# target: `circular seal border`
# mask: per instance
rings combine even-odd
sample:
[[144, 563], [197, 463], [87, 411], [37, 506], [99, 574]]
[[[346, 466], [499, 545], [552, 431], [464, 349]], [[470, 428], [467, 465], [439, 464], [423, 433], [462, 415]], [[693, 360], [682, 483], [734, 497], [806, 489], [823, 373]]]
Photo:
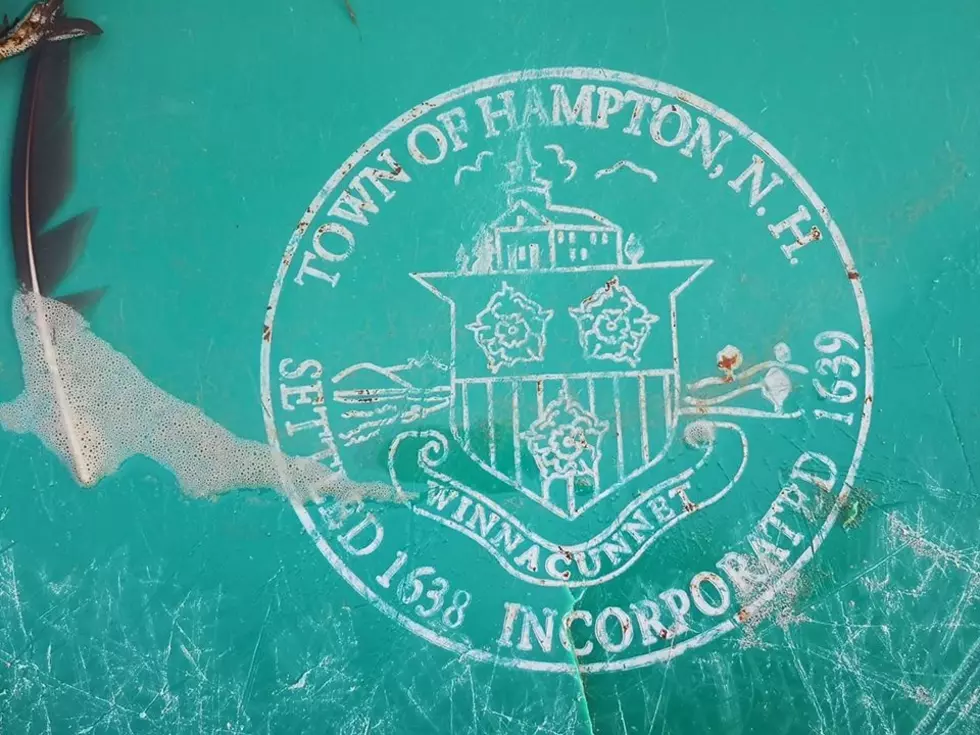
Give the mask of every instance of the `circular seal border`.
[[[670, 84], [631, 73], [592, 67], [551, 67], [490, 76], [455, 88], [422, 102], [389, 123], [358, 147], [330, 177], [304, 213], [285, 250], [269, 298], [264, 323], [271, 336], [280, 293], [293, 256], [312, 220], [328, 197], [348, 173], [369, 153], [393, 133], [432, 110], [467, 95], [512, 83], [556, 77], [565, 79], [616, 82], [673, 97], [719, 120], [761, 151], [784, 172], [803, 196], [813, 205], [829, 232], [846, 272], [857, 273], [852, 256], [839, 229], [822, 200], [794, 166], [769, 142], [727, 111], [700, 97]], [[327, 543], [304, 506], [292, 499], [291, 504], [301, 523], [322, 554], [351, 587], [391, 619], [431, 643], [470, 659], [520, 669], [569, 673], [627, 670], [669, 660], [691, 648], [699, 647], [741, 625], [734, 615], [710, 629], [668, 648], [620, 660], [579, 665], [533, 661], [497, 655], [488, 651], [469, 649], [425, 627], [394, 609], [358, 578]], [[833, 527], [852, 486], [868, 435], [873, 404], [874, 351], [872, 333], [864, 291], [860, 277], [851, 280], [858, 309], [864, 343], [864, 393], [861, 420], [853, 457], [839, 494], [824, 523], [800, 557], [781, 576], [753, 601], [740, 609], [751, 615], [775, 597], [813, 557]], [[271, 397], [269, 365], [272, 341], [261, 341], [260, 362], [260, 384], [264, 423], [270, 445], [278, 451], [279, 444]]]

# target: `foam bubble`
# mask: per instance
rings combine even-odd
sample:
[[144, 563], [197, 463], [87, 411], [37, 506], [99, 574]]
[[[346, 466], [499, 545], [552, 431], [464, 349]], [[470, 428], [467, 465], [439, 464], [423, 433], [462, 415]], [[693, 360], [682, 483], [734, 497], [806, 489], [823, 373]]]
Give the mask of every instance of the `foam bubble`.
[[238, 488], [272, 488], [298, 502], [319, 501], [328, 493], [348, 502], [370, 497], [392, 499], [393, 489], [381, 484], [355, 482], [313, 459], [288, 457], [264, 443], [239, 438], [206, 416], [201, 410], [176, 398], [149, 381], [131, 361], [93, 333], [84, 318], [64, 303], [31, 293], [18, 293], [13, 299], [13, 323], [23, 363], [25, 390], [10, 403], [0, 403], [0, 425], [13, 432], [34, 434], [72, 469], [78, 482], [88, 486], [117, 471], [126, 458], [143, 455], [172, 471], [184, 493], [196, 497], [215, 496]]
[[695, 421], [688, 424], [684, 430], [684, 440], [690, 446], [695, 448], [708, 446], [714, 443], [716, 435], [715, 425], [709, 421]]

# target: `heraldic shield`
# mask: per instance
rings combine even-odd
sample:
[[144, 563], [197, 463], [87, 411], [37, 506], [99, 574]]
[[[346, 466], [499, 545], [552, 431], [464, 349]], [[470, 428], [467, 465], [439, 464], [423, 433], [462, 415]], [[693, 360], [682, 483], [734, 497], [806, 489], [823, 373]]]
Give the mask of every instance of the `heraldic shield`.
[[541, 258], [540, 253], [525, 266], [480, 272], [438, 272], [413, 274], [413, 278], [446, 304], [451, 343], [450, 377], [451, 381], [450, 426], [455, 442], [486, 470], [560, 517], [572, 519], [661, 461], [675, 436], [680, 411], [677, 298], [712, 262], [707, 260], [557, 266], [554, 257]]

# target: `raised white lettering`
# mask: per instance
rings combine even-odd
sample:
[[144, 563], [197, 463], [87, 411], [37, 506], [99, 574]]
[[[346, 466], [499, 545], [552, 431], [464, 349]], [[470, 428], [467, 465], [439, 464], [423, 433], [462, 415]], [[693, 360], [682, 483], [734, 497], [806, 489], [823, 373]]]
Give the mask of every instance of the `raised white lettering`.
[[[279, 362], [279, 373], [282, 378], [289, 379], [297, 379], [303, 377], [307, 377], [315, 379], [320, 378], [322, 374], [322, 366], [319, 361], [312, 359], [303, 360], [297, 368], [291, 369], [288, 367], [295, 361], [290, 358], [285, 358]], [[303, 375], [308, 371], [313, 371], [308, 375]]]
[[[783, 180], [777, 173], [772, 173], [768, 184], [762, 189], [763, 175], [765, 171], [765, 162], [763, 158], [757, 155], [753, 155], [751, 164], [736, 178], [727, 183], [735, 192], [740, 193], [745, 182], [751, 177], [749, 207], [756, 207], [776, 186], [783, 184]], [[763, 207], [760, 211], [763, 215], [765, 211]]]
[[487, 96], [479, 98], [475, 102], [481, 110], [488, 138], [495, 137], [500, 134], [495, 125], [495, 121], [499, 119], [506, 120], [508, 131], [517, 125], [517, 115], [514, 103], [514, 92], [510, 90], [505, 90], [497, 94], [497, 98], [502, 104], [501, 108], [493, 109], [492, 104], [493, 97]]
[[[716, 616], [724, 614], [729, 608], [731, 601], [731, 594], [728, 587], [719, 575], [709, 572], [700, 572], [694, 576], [690, 584], [691, 599], [697, 609], [705, 615]], [[712, 602], [705, 597], [702, 587], [706, 583], [714, 588], [718, 602]]]
[[710, 172], [709, 179], [716, 179], [723, 171], [723, 166], [719, 165], [712, 170], [712, 166], [720, 150], [733, 139], [732, 135], [725, 130], [720, 130], [718, 134], [718, 144], [712, 149], [711, 144], [711, 125], [704, 117], [698, 117], [695, 131], [686, 144], [679, 152], [683, 155], [692, 159], [695, 147], [700, 142], [701, 146], [700, 150], [703, 169]]
[[575, 647], [571, 639], [571, 626], [576, 620], [580, 620], [587, 626], [591, 627], [593, 618], [590, 612], [579, 610], [572, 610], [564, 615], [559, 630], [559, 639], [564, 648], [577, 656], [585, 656], [591, 653], [594, 647], [592, 641], [590, 640], [580, 647]]
[[[425, 123], [415, 127], [409, 134], [407, 144], [409, 152], [413, 159], [424, 165], [430, 165], [438, 163], [445, 159], [448, 152], [448, 143], [446, 137], [438, 127], [432, 124]], [[427, 155], [420, 147], [418, 139], [423, 133], [429, 136], [436, 147], [436, 152], [434, 156]]]
[[[794, 464], [790, 474], [790, 478], [811, 484], [826, 492], [831, 492], [835, 485], [837, 476], [837, 468], [835, 463], [826, 455], [810, 452], [804, 452]], [[811, 472], [803, 470], [803, 465], [815, 461], [822, 465], [826, 476], [821, 477]]]
[[649, 500], [647, 505], [661, 524], [665, 523], [677, 516], [676, 513], [670, 506], [667, 499], [664, 495], [658, 495]]
[[526, 93], [524, 107], [520, 125], [523, 130], [531, 126], [532, 119], [536, 119], [538, 124], [544, 126], [548, 125], [549, 121], [540, 90], [536, 87], [529, 87]]
[[384, 182], [389, 181], [406, 183], [412, 180], [403, 167], [393, 158], [390, 149], [385, 149], [378, 155], [377, 160], [388, 165], [388, 170], [371, 167], [367, 167], [360, 173], [358, 177], [369, 180], [372, 184], [384, 197], [385, 201], [390, 201], [396, 193], [391, 191]]
[[540, 548], [537, 544], [533, 544], [513, 560], [516, 566], [523, 566], [531, 572], [535, 572], [539, 569]]
[[315, 252], [308, 251], [303, 254], [303, 259], [299, 271], [293, 281], [299, 286], [305, 285], [304, 276], [310, 276], [328, 282], [331, 286], [335, 287], [340, 277], [340, 273], [329, 273], [314, 267], [310, 263], [317, 258]]
[[623, 93], [617, 89], [606, 87], [600, 87], [597, 89], [598, 95], [598, 101], [595, 124], [595, 128], [608, 129], [609, 125], [608, 119], [612, 115], [620, 111], [624, 105], [625, 97]]
[[749, 594], [759, 585], [765, 582], [769, 578], [766, 573], [758, 570], [758, 568], [749, 556], [736, 552], [727, 552], [715, 566], [726, 575], [738, 591], [743, 595]]
[[467, 148], [467, 143], [462, 140], [460, 133], [469, 132], [465, 111], [460, 107], [456, 107], [436, 116], [438, 121], [442, 124], [453, 145], [453, 151], [456, 152]]
[[622, 132], [636, 136], [639, 136], [641, 132], [641, 127], [646, 107], [649, 106], [652, 111], [658, 110], [663, 101], [657, 97], [651, 97], [632, 91], [628, 91], [624, 96], [624, 101], [628, 103], [631, 102], [634, 104], [629, 124]]
[[[329, 262], [337, 262], [345, 260], [353, 251], [355, 244], [354, 236], [348, 228], [338, 223], [331, 222], [320, 226], [314, 233], [312, 240], [313, 247], [318, 257]], [[337, 252], [328, 249], [324, 243], [324, 238], [328, 235], [336, 235], [344, 241], [345, 245], [341, 251]]]
[[789, 229], [794, 238], [793, 242], [781, 245], [781, 250], [792, 265], [798, 264], [798, 259], [793, 254], [812, 242], [821, 239], [822, 234], [818, 227], [813, 226], [805, 233], [800, 229], [799, 224], [811, 220], [810, 214], [806, 207], [800, 205], [795, 213], [774, 225], [769, 225], [768, 229], [774, 239], [779, 239], [785, 230]]
[[568, 125], [577, 124], [588, 127], [592, 126], [592, 97], [596, 89], [595, 85], [582, 85], [573, 107], [563, 84], [553, 84], [551, 88], [553, 95], [553, 114], [552, 121], [554, 125]]
[[[659, 109], [652, 120], [650, 130], [653, 140], [661, 146], [673, 147], [685, 141], [690, 133], [692, 125], [692, 120], [689, 112], [684, 108], [675, 104], [671, 104]], [[664, 125], [668, 118], [673, 115], [677, 117], [677, 129], [669, 139], [664, 134]]]
[[673, 623], [669, 628], [670, 635], [675, 636], [688, 632], [690, 628], [686, 620], [686, 616], [690, 609], [690, 599], [685, 591], [678, 589], [670, 589], [660, 594], [659, 597], [662, 601], [673, 619]]
[[[611, 653], [617, 653], [623, 651], [633, 642], [633, 628], [629, 615], [619, 607], [607, 607], [598, 614], [595, 621], [595, 636], [604, 650]], [[608, 623], [610, 618], [615, 618], [617, 624], [613, 626], [617, 632], [618, 642], [614, 641], [614, 636], [610, 635]]]
[[564, 554], [557, 552], [549, 555], [545, 561], [545, 570], [552, 578], [559, 579], [568, 579], [571, 575], [569, 569], [559, 569], [559, 564], [567, 567], [569, 560]]
[[[362, 521], [338, 538], [338, 542], [343, 549], [354, 556], [363, 556], [371, 554], [380, 546], [384, 535], [382, 526], [372, 514], [368, 513]], [[362, 545], [356, 544], [354, 540], [365, 533], [372, 534], [367, 537], [367, 543], [363, 543], [364, 539], [360, 539]]]
[[652, 645], [660, 640], [668, 638], [670, 633], [661, 621], [659, 605], [650, 600], [643, 600], [638, 603], [630, 605], [630, 607], [637, 621], [643, 645], [648, 646]]

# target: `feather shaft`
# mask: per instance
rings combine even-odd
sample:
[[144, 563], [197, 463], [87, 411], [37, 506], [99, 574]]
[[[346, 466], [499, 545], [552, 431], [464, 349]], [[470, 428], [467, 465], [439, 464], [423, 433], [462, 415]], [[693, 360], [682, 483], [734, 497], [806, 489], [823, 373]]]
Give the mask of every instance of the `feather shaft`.
[[[32, 53], [25, 77], [14, 148], [11, 188], [11, 222], [17, 275], [22, 287], [28, 291], [50, 384], [68, 445], [73, 473], [80, 484], [87, 486], [95, 482], [95, 474], [86, 456], [78, 430], [78, 416], [68, 397], [50, 327], [44, 298], [63, 276], [78, 252], [78, 227], [69, 223], [49, 231], [42, 232], [71, 187], [72, 130], [68, 101], [68, 76], [69, 52], [67, 44], [51, 44], [43, 43]], [[45, 253], [39, 252], [38, 245], [43, 239]]]

